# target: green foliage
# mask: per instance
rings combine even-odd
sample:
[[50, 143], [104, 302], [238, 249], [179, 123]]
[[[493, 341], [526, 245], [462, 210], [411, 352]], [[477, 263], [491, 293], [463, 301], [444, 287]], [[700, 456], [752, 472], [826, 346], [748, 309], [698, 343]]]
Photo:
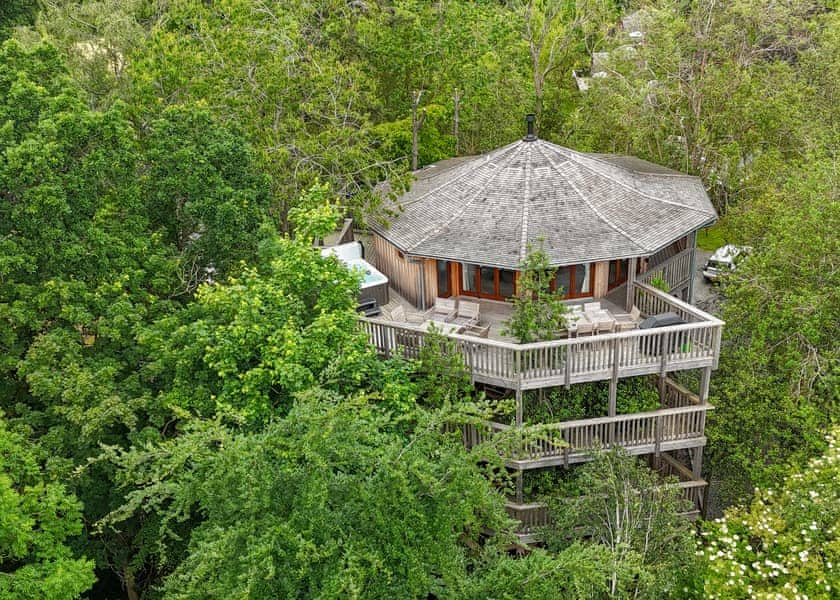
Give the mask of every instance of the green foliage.
[[511, 315], [505, 324], [504, 335], [512, 335], [521, 343], [554, 339], [560, 330], [564, 329], [566, 325], [565, 314], [569, 311], [562, 300], [563, 289], [550, 290], [551, 282], [555, 275], [545, 251], [529, 244], [526, 256], [519, 266], [520, 276], [517, 282], [517, 293], [511, 300], [513, 307]]
[[829, 166], [815, 164], [810, 177], [793, 179], [786, 185], [732, 214], [733, 226], [743, 237], [739, 240], [757, 249], [741, 266], [724, 288], [724, 347], [720, 369], [713, 379], [712, 401], [718, 409], [710, 416], [711, 467], [721, 480], [720, 496], [728, 503], [746, 500], [754, 487], [776, 486], [787, 472], [787, 464], [802, 464], [825, 448], [820, 432], [840, 418], [838, 407], [840, 384], [840, 351], [835, 330], [840, 319], [840, 281], [835, 264], [840, 254], [837, 232], [840, 228], [840, 204]]
[[59, 600], [77, 598], [91, 587], [94, 581], [92, 561], [82, 558], [76, 558], [65, 542], [82, 532], [81, 506], [77, 499], [61, 484], [50, 479], [44, 469], [44, 453], [21, 435], [9, 430], [0, 411], [0, 574], [0, 597], [38, 600], [42, 599]]
[[670, 293], [671, 287], [667, 280], [661, 275], [657, 275], [652, 277], [650, 281], [650, 285], [655, 288], [661, 291], [666, 293]]
[[340, 214], [337, 206], [331, 202], [328, 185], [316, 183], [304, 194], [297, 205], [289, 210], [288, 219], [294, 230], [296, 236], [306, 243], [311, 243], [316, 238], [322, 239], [335, 230], [339, 220]]
[[[529, 392], [525, 394], [524, 415], [526, 421], [532, 423], [551, 423], [608, 416], [609, 382], [591, 382], [572, 386], [568, 390], [561, 388], [554, 388], [541, 392]], [[620, 379], [617, 386], [616, 407], [617, 414], [628, 414], [655, 410], [661, 407], [657, 390], [646, 376]]]
[[424, 344], [420, 351], [419, 359], [416, 366], [417, 374], [417, 381], [416, 386], [418, 397], [423, 403], [435, 407], [448, 405], [461, 399], [470, 397], [473, 389], [463, 356], [458, 350], [453, 340], [442, 335], [437, 331], [431, 331], [424, 339]]
[[144, 378], [154, 382], [161, 394], [156, 403], [166, 412], [170, 406], [210, 416], [220, 409], [234, 410], [250, 424], [267, 422], [272, 416], [289, 412], [295, 394], [317, 384], [346, 393], [366, 385], [380, 373], [376, 358], [368, 352], [365, 335], [356, 326], [355, 307], [359, 278], [333, 257], [324, 258], [303, 239], [278, 238], [265, 245], [262, 268], [247, 268], [240, 276], [223, 285], [204, 286], [198, 291], [196, 302], [185, 310], [161, 320], [139, 338], [152, 359], [144, 369]]
[[609, 554], [600, 545], [575, 543], [559, 552], [547, 552], [534, 547], [527, 556], [513, 560], [508, 557], [500, 557], [490, 562], [476, 573], [473, 584], [463, 597], [478, 600], [490, 599], [499, 600], [541, 600], [549, 598], [601, 598], [606, 596], [609, 590], [604, 573], [604, 566], [609, 559]]
[[840, 560], [840, 454], [840, 429], [835, 428], [828, 441], [828, 448], [823, 455], [808, 462], [806, 468], [788, 475], [779, 489], [756, 490], [754, 498], [748, 507], [733, 507], [727, 510], [723, 518], [704, 525], [704, 541], [700, 553], [706, 561], [706, 593], [708, 598], [781, 597], [835, 598], [840, 588], [840, 577], [836, 566]]
[[703, 250], [713, 252], [718, 248], [726, 244], [726, 240], [723, 227], [719, 223], [709, 227], [699, 230], [697, 237], [697, 247]]
[[[477, 548], [478, 537], [489, 529], [504, 530], [506, 523], [500, 496], [463, 451], [459, 434], [440, 434], [443, 425], [459, 417], [450, 410], [431, 412], [415, 408], [401, 415], [382, 410], [366, 396], [347, 398], [316, 389], [301, 393], [287, 418], [273, 421], [260, 434], [232, 435], [215, 423], [200, 424], [189, 434], [163, 446], [131, 451], [119, 459], [128, 482], [142, 486], [129, 494], [130, 510], [159, 506], [170, 520], [185, 519], [187, 510], [204, 516], [191, 535], [189, 554], [166, 581], [165, 592], [171, 598], [288, 597], [394, 597], [457, 596], [466, 579], [470, 547]], [[407, 433], [400, 433], [406, 421], [411, 424]]]
[[237, 132], [219, 124], [205, 107], [174, 106], [166, 108], [159, 118], [152, 120], [144, 140], [146, 169], [145, 186], [150, 227], [160, 232], [164, 243], [178, 249], [182, 280], [188, 281], [188, 291], [192, 291], [196, 282], [205, 276], [204, 269], [211, 267], [217, 279], [236, 271], [240, 261], [254, 258], [260, 237], [259, 226], [266, 217], [269, 203], [268, 179], [257, 171], [255, 157], [251, 148]]
[[602, 568], [610, 597], [631, 597], [654, 598], [689, 596], [698, 579], [699, 571], [694, 555], [694, 537], [691, 524], [677, 513], [686, 507], [681, 490], [674, 485], [663, 485], [656, 474], [644, 464], [619, 449], [594, 456], [594, 461], [576, 468], [576, 485], [584, 495], [549, 500], [553, 523], [545, 532], [546, 547], [552, 551], [561, 551], [576, 543], [599, 545], [607, 555]]
[[[445, 107], [438, 105], [426, 105], [421, 109], [426, 115], [418, 134], [418, 163], [420, 167], [449, 157], [454, 154], [454, 139], [450, 132], [451, 115]], [[412, 126], [410, 117], [391, 122], [382, 123], [375, 126], [371, 129], [372, 134], [380, 143], [379, 150], [383, 158], [388, 161], [407, 160], [411, 154]]]

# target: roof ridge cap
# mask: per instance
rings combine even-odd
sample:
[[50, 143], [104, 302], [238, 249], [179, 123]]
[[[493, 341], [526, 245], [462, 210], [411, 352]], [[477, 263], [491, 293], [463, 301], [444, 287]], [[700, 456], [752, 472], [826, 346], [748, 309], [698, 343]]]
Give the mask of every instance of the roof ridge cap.
[[[502, 169], [497, 169], [477, 191], [473, 195], [468, 201], [464, 202], [460, 210], [452, 214], [452, 216], [436, 227], [432, 229], [425, 235], [412, 245], [412, 248], [419, 246], [436, 234], [444, 227], [449, 225], [453, 221], [460, 217], [465, 212], [467, 208], [490, 184], [500, 173]], [[516, 150], [514, 157], [518, 156], [524, 146], [519, 146]], [[515, 143], [510, 146], [517, 145]]]
[[532, 162], [531, 164], [532, 154], [532, 144], [529, 143], [525, 165], [524, 181], [525, 191], [521, 218], [520, 261], [524, 261], [527, 255], [527, 248], [529, 224], [529, 208], [531, 192]]
[[[615, 224], [597, 209], [579, 189], [572, 181], [566, 178], [566, 181], [590, 209], [610, 227], [626, 238], [636, 247], [645, 252], [650, 252], [647, 248], [642, 245], [621, 228]], [[556, 171], [562, 175], [557, 168], [558, 166], [553, 159], [541, 149], [539, 150]], [[571, 162], [568, 159], [563, 162]]]

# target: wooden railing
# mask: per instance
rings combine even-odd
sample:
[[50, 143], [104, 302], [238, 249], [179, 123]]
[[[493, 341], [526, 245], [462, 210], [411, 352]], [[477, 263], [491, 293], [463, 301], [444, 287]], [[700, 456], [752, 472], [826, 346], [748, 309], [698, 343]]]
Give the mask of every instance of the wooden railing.
[[591, 460], [593, 452], [614, 447], [622, 447], [632, 454], [659, 453], [663, 451], [705, 444], [704, 432], [706, 411], [714, 408], [707, 404], [597, 418], [542, 425], [525, 426], [518, 428], [499, 423], [489, 423], [484, 431], [469, 424], [464, 430], [464, 443], [468, 448], [485, 441], [496, 432], [507, 431], [521, 441], [513, 442], [510, 465], [520, 469], [538, 468], [544, 466], [579, 463]]
[[[681, 515], [690, 519], [696, 518], [702, 511], [705, 491], [708, 485], [704, 479], [695, 479], [690, 470], [671, 457], [663, 454], [659, 473], [664, 477], [675, 477], [679, 480], [675, 485], [679, 488], [689, 508], [679, 513]], [[541, 528], [550, 524], [550, 512], [548, 506], [542, 502], [526, 502], [520, 503], [508, 501], [506, 505], [507, 514], [521, 523], [517, 530], [521, 534], [534, 534]]]
[[[454, 343], [474, 381], [515, 389], [532, 389], [607, 379], [665, 372], [673, 370], [717, 366], [723, 322], [692, 306], [645, 284], [635, 282], [634, 299], [643, 314], [674, 312], [685, 320], [686, 324], [667, 327], [525, 344], [518, 344], [454, 334], [446, 334]], [[384, 356], [401, 355], [407, 357], [417, 357], [428, 333], [420, 328], [408, 324], [361, 318], [361, 325], [375, 348]]]
[[[531, 541], [537, 538], [533, 535], [541, 528], [548, 526], [551, 522], [551, 517], [548, 505], [542, 502], [519, 503], [508, 501], [505, 506], [508, 515], [512, 518], [518, 520], [520, 524], [516, 529], [519, 534], [530, 534]], [[708, 484], [703, 480], [691, 480], [687, 481], [681, 481], [676, 484], [681, 490], [683, 495], [693, 508], [679, 513], [682, 516], [692, 519], [696, 518], [701, 512], [699, 503]]]
[[638, 281], [644, 283], [648, 283], [655, 277], [659, 277], [665, 280], [672, 290], [676, 289], [684, 285], [693, 277], [692, 268], [692, 248], [688, 248], [671, 257], [663, 262], [650, 268], [644, 273], [638, 275]]
[[701, 404], [700, 397], [670, 378], [664, 377], [664, 405], [671, 408], [690, 406], [695, 406]]
[[667, 454], [663, 454], [660, 458], [659, 473], [666, 477], [670, 476], [675, 477], [679, 480], [679, 486], [683, 491], [683, 496], [690, 504], [691, 508], [683, 513], [683, 515], [695, 517], [700, 514], [704, 507], [705, 498], [705, 494], [708, 484], [704, 479], [695, 479], [693, 474], [689, 469]]

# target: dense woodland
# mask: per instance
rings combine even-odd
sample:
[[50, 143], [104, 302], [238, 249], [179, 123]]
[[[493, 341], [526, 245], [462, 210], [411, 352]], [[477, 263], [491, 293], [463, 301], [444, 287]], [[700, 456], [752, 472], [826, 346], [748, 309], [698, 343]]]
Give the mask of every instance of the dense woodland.
[[[840, 17], [832, 0], [761, 1], [477, 0], [10, 0], [0, 4], [0, 374], [0, 598], [655, 598], [838, 597], [840, 587], [840, 342]], [[413, 132], [417, 132], [417, 164], [485, 151], [521, 137], [527, 112], [536, 113], [539, 137], [580, 150], [631, 154], [701, 177], [722, 217], [716, 236], [756, 248], [753, 255], [721, 289], [724, 345], [712, 386], [707, 472], [721, 518], [693, 525], [676, 516], [677, 498], [665, 487], [651, 493], [644, 468], [617, 452], [577, 470], [575, 488], [590, 490], [585, 498], [554, 493], [557, 516], [543, 548], [519, 546], [504, 508], [503, 440], [465, 451], [456, 424], [477, 422], [497, 408], [475, 391], [442, 340], [416, 361], [378, 359], [355, 324], [356, 279], [335, 261], [311, 252], [311, 240], [349, 212], [360, 222], [378, 206], [374, 186], [387, 178], [395, 191], [410, 183]], [[588, 73], [594, 52], [608, 52], [607, 74], [580, 92], [570, 73]], [[645, 38], [630, 48], [620, 18], [644, 7]]]

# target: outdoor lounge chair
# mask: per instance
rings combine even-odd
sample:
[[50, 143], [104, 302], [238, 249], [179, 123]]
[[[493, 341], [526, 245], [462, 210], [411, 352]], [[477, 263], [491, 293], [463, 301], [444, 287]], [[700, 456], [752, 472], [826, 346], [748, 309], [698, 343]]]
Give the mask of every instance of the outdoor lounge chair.
[[442, 298], [438, 297], [435, 301], [435, 305], [424, 314], [424, 319], [437, 321], [448, 322], [452, 320], [456, 314], [456, 298]]
[[[629, 329], [635, 329], [642, 321], [642, 313], [635, 305], [630, 311], [630, 315], [622, 315], [620, 314], [615, 316], [616, 323], [618, 326], [618, 331], [626, 331]], [[628, 322], [631, 326], [629, 327], [625, 327]]]
[[601, 309], [601, 305], [600, 302], [591, 302], [589, 303], [584, 303], [583, 308], [584, 312], [589, 312], [596, 311]]
[[473, 325], [478, 323], [479, 317], [480, 303], [462, 300], [458, 304], [455, 317], [450, 321], [453, 323], [462, 326]]

